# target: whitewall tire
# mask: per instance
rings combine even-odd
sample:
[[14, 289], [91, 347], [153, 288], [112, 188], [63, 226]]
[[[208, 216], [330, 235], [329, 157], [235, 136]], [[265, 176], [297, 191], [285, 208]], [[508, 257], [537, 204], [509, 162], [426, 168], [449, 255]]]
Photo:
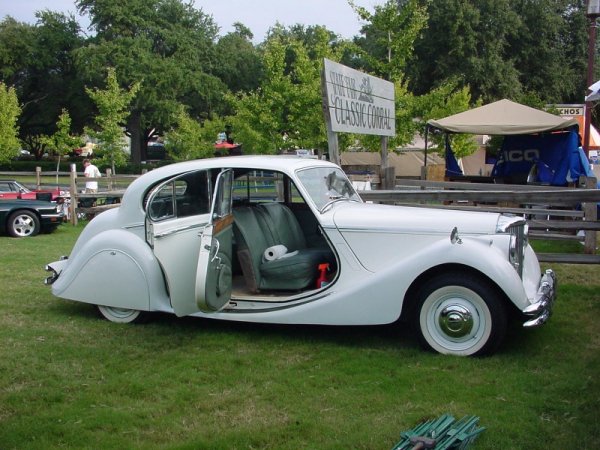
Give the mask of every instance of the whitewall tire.
[[425, 347], [440, 353], [464, 356], [472, 356], [489, 354], [496, 350], [506, 334], [507, 318], [503, 300], [493, 285], [481, 278], [473, 278], [466, 274], [450, 273], [440, 275], [429, 281], [421, 288], [418, 295], [415, 321], [420, 341]]
[[107, 306], [97, 305], [97, 309], [102, 317], [112, 322], [119, 323], [139, 323], [144, 321], [146, 317], [145, 313], [141, 311], [132, 309], [112, 307]]

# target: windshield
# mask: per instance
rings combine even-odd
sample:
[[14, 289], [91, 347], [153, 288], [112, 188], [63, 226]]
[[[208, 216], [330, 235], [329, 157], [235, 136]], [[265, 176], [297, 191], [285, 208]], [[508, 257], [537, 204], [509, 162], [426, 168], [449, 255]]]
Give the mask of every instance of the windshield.
[[361, 200], [342, 170], [338, 168], [315, 168], [305, 169], [298, 172], [298, 177], [303, 186], [318, 209], [321, 210], [327, 203], [337, 199], [347, 199], [361, 202]]

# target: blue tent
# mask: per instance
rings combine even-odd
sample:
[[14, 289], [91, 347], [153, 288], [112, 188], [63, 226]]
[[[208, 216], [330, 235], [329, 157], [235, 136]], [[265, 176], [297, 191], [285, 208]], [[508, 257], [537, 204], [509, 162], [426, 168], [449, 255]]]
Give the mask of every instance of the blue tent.
[[499, 157], [492, 171], [492, 176], [510, 182], [522, 183], [527, 182], [546, 184], [556, 186], [564, 186], [578, 181], [580, 176], [593, 176], [589, 163], [579, 143], [578, 132], [572, 129], [568, 131], [541, 134], [523, 135], [511, 135], [505, 137]]

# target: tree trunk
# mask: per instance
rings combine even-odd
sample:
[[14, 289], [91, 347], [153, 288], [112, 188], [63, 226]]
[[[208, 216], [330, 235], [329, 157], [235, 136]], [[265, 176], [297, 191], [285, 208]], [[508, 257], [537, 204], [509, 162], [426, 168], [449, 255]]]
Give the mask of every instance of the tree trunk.
[[141, 164], [142, 158], [142, 148], [142, 143], [143, 139], [141, 127], [141, 112], [133, 110], [131, 114], [128, 121], [128, 129], [130, 134], [131, 156], [131, 162], [134, 164]]

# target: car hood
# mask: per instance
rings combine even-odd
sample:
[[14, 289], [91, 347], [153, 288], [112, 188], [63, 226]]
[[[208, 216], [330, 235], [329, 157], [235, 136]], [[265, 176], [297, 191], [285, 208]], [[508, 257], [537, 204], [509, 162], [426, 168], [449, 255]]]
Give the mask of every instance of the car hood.
[[339, 203], [333, 212], [335, 226], [342, 231], [345, 230], [400, 231], [404, 233], [447, 233], [455, 227], [463, 234], [486, 234], [495, 233], [500, 215], [495, 213], [462, 211], [453, 210], [373, 204]]

